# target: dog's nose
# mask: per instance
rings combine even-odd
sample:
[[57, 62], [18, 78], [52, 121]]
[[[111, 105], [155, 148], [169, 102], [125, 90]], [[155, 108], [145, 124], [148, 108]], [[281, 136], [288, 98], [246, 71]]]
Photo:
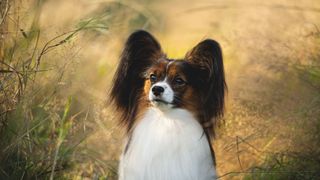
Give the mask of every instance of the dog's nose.
[[153, 94], [156, 96], [158, 96], [164, 92], [164, 88], [160, 86], [154, 86], [152, 89]]

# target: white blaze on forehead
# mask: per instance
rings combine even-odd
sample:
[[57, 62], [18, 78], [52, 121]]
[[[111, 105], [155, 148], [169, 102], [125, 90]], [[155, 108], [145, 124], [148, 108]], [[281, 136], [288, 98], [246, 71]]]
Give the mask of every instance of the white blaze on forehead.
[[169, 66], [175, 61], [169, 61], [169, 62], [166, 67], [166, 75], [167, 77], [167, 72], [169, 68]]

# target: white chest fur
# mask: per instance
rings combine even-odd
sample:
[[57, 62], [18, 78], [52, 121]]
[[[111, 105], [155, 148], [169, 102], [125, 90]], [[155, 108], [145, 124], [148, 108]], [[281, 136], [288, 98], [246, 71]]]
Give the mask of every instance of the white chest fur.
[[194, 118], [190, 112], [182, 109], [172, 109], [164, 112], [154, 108], [150, 108], [136, 126], [133, 132], [128, 149], [122, 156], [119, 168], [119, 179], [122, 180], [210, 180], [215, 179], [215, 171], [208, 142], [201, 126]]

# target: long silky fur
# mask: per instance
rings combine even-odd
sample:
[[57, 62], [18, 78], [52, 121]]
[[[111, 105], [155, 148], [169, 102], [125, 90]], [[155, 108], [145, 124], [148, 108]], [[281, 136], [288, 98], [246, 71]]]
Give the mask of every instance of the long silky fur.
[[140, 30], [131, 34], [128, 39], [126, 43], [123, 51], [120, 58], [120, 62], [114, 77], [110, 95], [111, 101], [115, 103], [116, 108], [120, 114], [120, 123], [126, 126], [129, 132], [136, 117], [140, 96], [141, 98], [145, 79], [143, 72], [155, 61], [163, 55], [161, 49], [160, 45], [152, 35], [145, 31]]
[[201, 89], [205, 92], [201, 99], [203, 107], [202, 108], [203, 110], [199, 116], [202, 125], [206, 133], [211, 136], [214, 136], [214, 127], [223, 115], [224, 111], [224, 100], [225, 92], [227, 88], [225, 80], [223, 61], [222, 52], [219, 43], [211, 39], [206, 39], [193, 48], [186, 56], [186, 60], [195, 66], [196, 66], [201, 70], [199, 82], [200, 80], [202, 85]]

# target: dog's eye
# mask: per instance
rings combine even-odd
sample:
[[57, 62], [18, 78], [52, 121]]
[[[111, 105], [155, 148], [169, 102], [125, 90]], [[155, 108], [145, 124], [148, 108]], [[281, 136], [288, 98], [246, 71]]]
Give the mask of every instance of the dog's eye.
[[174, 79], [174, 83], [178, 85], [183, 85], [187, 83], [182, 79], [183, 78], [178, 77]]
[[152, 83], [153, 83], [157, 81], [157, 76], [155, 74], [151, 74], [149, 78]]

